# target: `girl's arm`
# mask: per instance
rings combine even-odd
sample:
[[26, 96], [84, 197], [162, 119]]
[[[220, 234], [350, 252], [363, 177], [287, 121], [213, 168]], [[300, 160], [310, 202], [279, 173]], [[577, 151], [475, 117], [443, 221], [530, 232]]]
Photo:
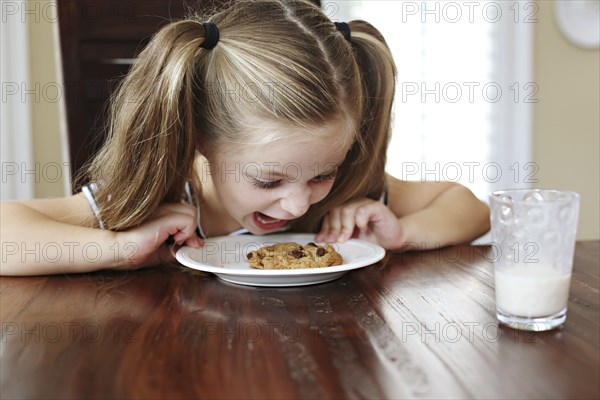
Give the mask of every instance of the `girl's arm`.
[[439, 182], [407, 182], [388, 176], [388, 207], [379, 202], [369, 199], [356, 200], [330, 211], [324, 220], [322, 229], [316, 239], [320, 241], [344, 241], [353, 236], [378, 243], [389, 250], [404, 249], [428, 249], [470, 241], [489, 231], [489, 210], [486, 204], [477, 199], [468, 189], [455, 183]]
[[169, 249], [163, 244], [170, 235], [174, 236], [176, 242], [196, 246], [200, 245], [200, 241], [194, 237], [195, 223], [195, 208], [184, 204], [166, 204], [161, 206], [150, 221], [132, 230], [121, 232], [116, 232], [93, 228], [94, 218], [86, 199], [80, 194], [64, 198], [22, 201], [9, 201], [0, 203], [1, 262], [0, 275], [35, 275], [93, 271], [103, 269], [129, 269], [153, 265], [169, 259]]
[[388, 207], [396, 215], [404, 235], [405, 246], [415, 245], [419, 247], [432, 248], [453, 244], [465, 243], [473, 240], [487, 232], [490, 228], [489, 209], [487, 205], [475, 197], [469, 189], [456, 183], [442, 182], [410, 182], [402, 181], [388, 175], [389, 201]]

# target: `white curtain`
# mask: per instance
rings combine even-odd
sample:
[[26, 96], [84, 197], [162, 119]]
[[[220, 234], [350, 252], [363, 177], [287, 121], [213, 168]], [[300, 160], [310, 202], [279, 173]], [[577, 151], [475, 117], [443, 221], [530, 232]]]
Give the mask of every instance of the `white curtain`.
[[376, 0], [326, 1], [322, 7], [333, 21], [363, 19], [375, 25], [383, 34], [391, 49], [398, 68], [398, 77], [394, 113], [393, 139], [389, 149], [387, 170], [393, 175], [404, 180], [455, 181], [469, 187], [481, 200], [486, 200], [489, 192], [500, 188], [529, 187], [535, 182], [537, 167], [531, 160], [531, 115], [538, 89], [532, 77], [532, 32], [537, 13], [537, 4], [531, 1], [426, 1]]
[[31, 89], [29, 73], [28, 38], [27, 25], [21, 20], [21, 2], [7, 2], [2, 5], [2, 22], [0, 26], [0, 62], [1, 94], [2, 98], [0, 103], [1, 143], [1, 175], [0, 179], [1, 199], [23, 199], [34, 198], [34, 180], [29, 172], [33, 167], [33, 154], [31, 120], [31, 108], [28, 98], [33, 96], [27, 92]]

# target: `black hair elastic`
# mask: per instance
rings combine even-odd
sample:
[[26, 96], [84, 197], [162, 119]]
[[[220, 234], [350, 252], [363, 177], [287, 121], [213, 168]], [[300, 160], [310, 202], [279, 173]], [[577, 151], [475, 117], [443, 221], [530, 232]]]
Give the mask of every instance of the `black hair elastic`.
[[214, 23], [210, 22], [203, 22], [202, 24], [205, 30], [205, 37], [204, 42], [199, 46], [209, 50], [214, 48], [218, 42], [220, 37], [218, 28]]
[[345, 39], [349, 42], [351, 41], [351, 33], [350, 28], [348, 23], [342, 22], [334, 22], [334, 24], [338, 31], [340, 31], [343, 35]]

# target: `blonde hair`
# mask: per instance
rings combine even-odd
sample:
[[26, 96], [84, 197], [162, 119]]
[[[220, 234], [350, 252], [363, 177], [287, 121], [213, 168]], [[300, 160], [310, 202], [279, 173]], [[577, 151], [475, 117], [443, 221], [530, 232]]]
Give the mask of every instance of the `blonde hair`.
[[[350, 22], [352, 37], [350, 44], [316, 5], [303, 0], [240, 0], [206, 18], [196, 15], [169, 24], [157, 32], [136, 61], [111, 100], [110, 123], [106, 142], [88, 168], [87, 179], [98, 184], [96, 197], [104, 224], [108, 229], [121, 230], [138, 225], [147, 220], [162, 202], [180, 202], [183, 196], [186, 181], [198, 182], [194, 165], [197, 148], [207, 149], [251, 143], [264, 143], [281, 138], [251, 136], [248, 121], [267, 120], [299, 126], [316, 127], [337, 118], [344, 118], [352, 135], [352, 145], [329, 195], [293, 224], [293, 230], [315, 231], [328, 209], [353, 198], [368, 196], [377, 199], [385, 188], [385, 153], [388, 142], [391, 106], [394, 88], [395, 70], [388, 48], [377, 30], [365, 22]], [[220, 33], [219, 43], [211, 51], [200, 47], [205, 37], [203, 21], [216, 23]]]

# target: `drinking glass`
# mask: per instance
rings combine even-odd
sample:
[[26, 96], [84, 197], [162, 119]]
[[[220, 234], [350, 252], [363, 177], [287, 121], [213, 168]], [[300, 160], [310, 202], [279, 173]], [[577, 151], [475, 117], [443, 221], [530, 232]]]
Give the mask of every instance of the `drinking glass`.
[[490, 196], [491, 214], [492, 244], [494, 248], [494, 265], [497, 317], [500, 322], [517, 329], [539, 331], [550, 330], [563, 324], [566, 319], [567, 307], [575, 244], [579, 210], [579, 197], [578, 193], [562, 190], [514, 189], [493, 192]]

